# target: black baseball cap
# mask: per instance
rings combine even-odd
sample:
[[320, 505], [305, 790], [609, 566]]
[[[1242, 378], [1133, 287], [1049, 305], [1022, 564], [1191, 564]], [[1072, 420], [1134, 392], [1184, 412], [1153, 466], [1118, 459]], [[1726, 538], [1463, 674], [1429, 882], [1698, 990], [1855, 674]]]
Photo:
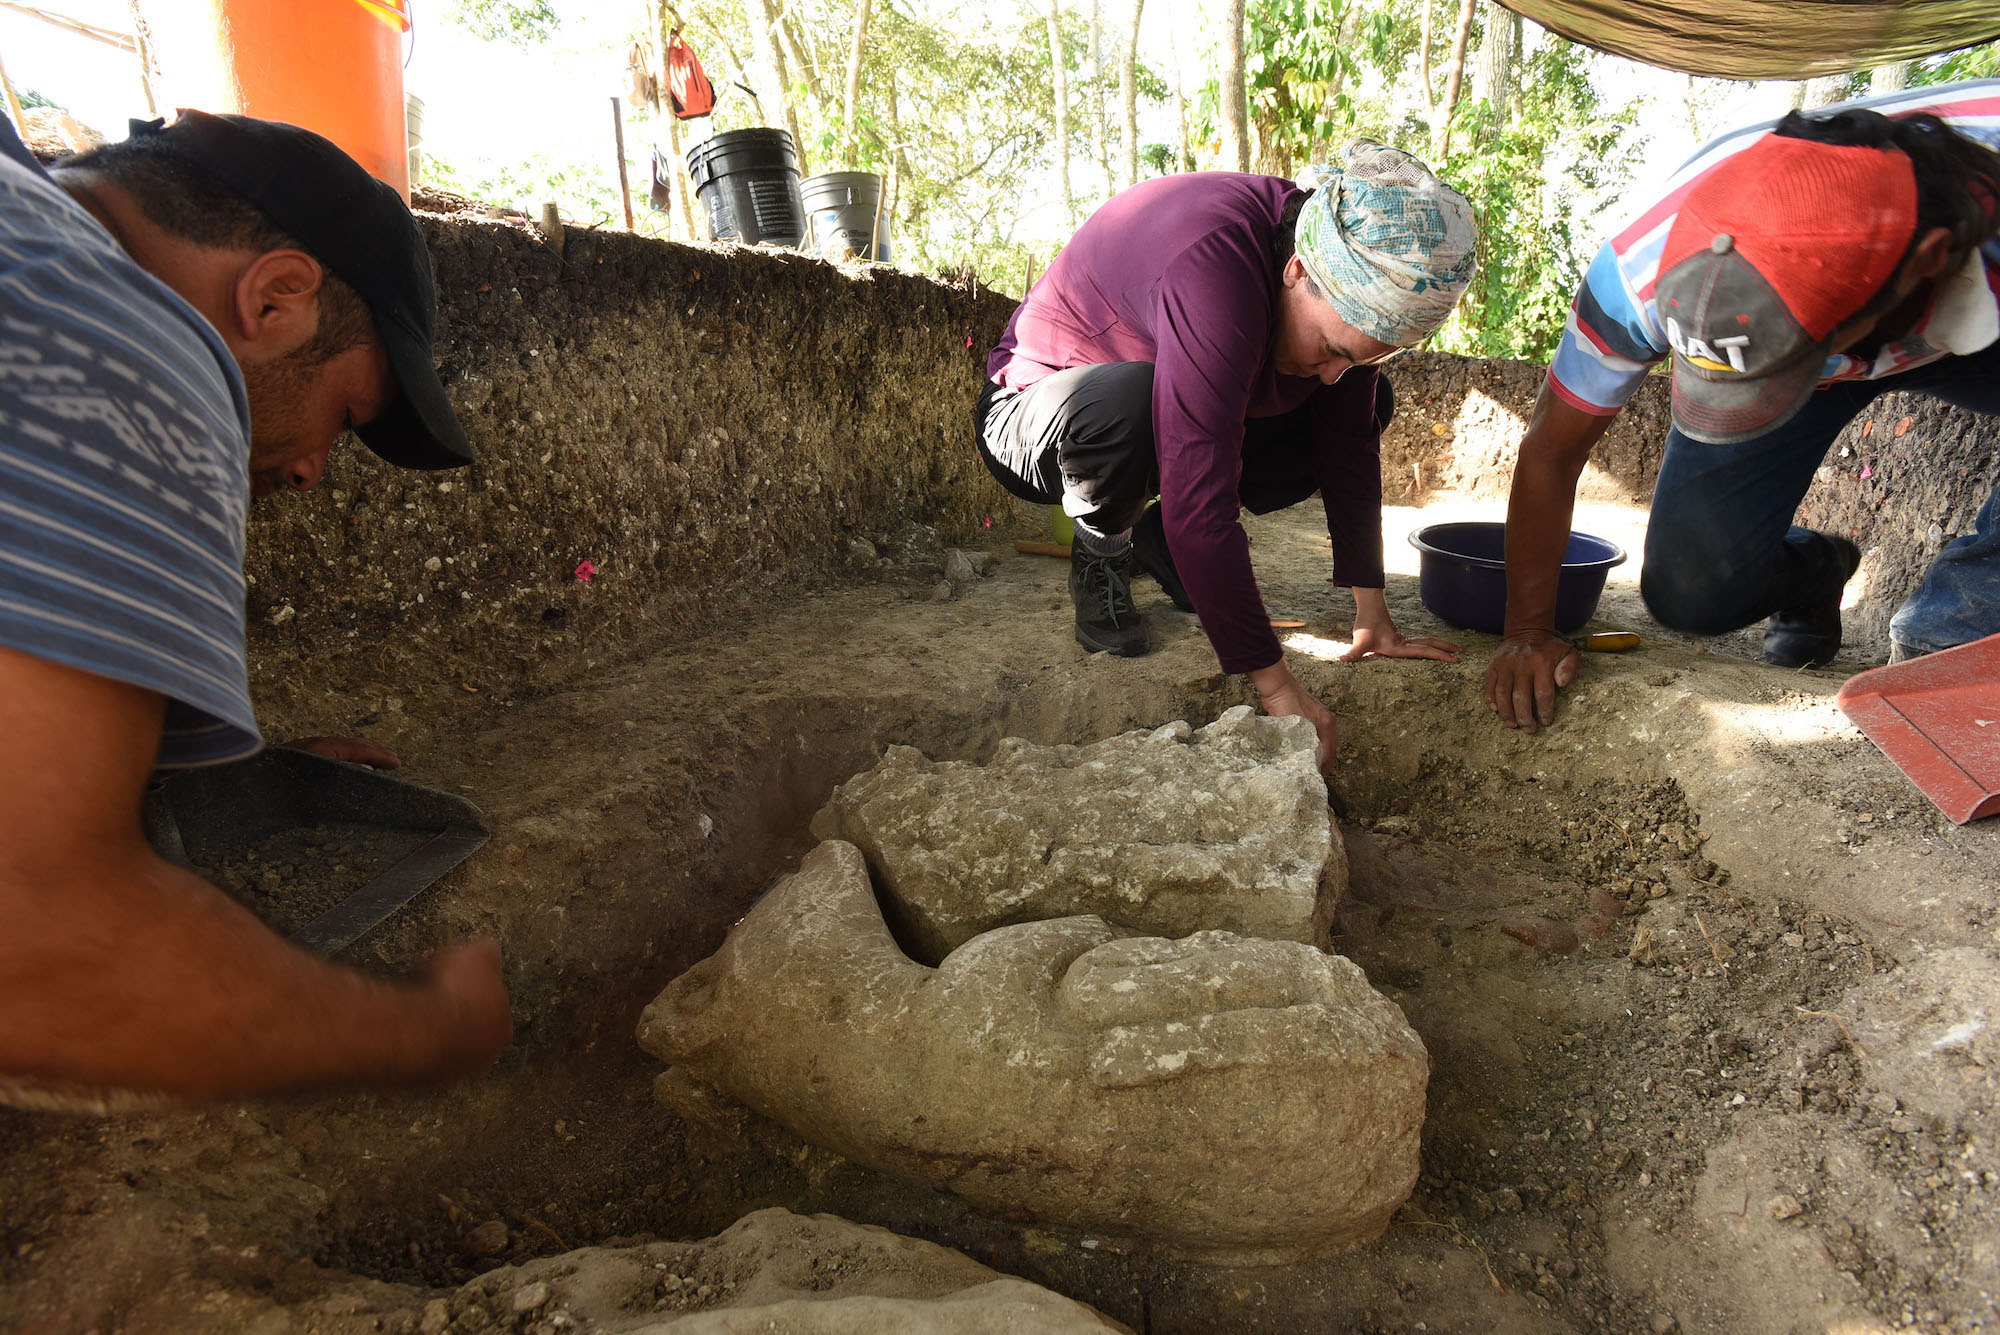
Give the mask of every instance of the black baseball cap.
[[331, 141], [304, 128], [280, 122], [182, 109], [171, 126], [162, 120], [130, 121], [130, 137], [145, 140], [205, 172], [247, 202], [359, 294], [372, 313], [399, 391], [383, 413], [356, 432], [379, 457], [402, 467], [431, 470], [459, 467], [474, 462], [473, 452], [453, 412], [434, 363], [436, 296], [429, 252], [415, 218], [394, 188], [376, 179]]

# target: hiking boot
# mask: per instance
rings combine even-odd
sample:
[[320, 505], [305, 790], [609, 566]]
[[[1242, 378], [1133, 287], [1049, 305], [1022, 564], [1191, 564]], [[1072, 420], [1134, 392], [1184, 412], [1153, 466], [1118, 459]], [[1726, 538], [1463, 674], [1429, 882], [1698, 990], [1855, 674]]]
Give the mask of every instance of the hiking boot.
[[1193, 613], [1195, 609], [1177, 572], [1164, 532], [1164, 523], [1159, 506], [1153, 505], [1147, 508], [1133, 528], [1132, 553], [1140, 569], [1155, 579], [1176, 607], [1185, 612]]
[[1073, 542], [1069, 576], [1069, 588], [1075, 608], [1075, 632], [1077, 641], [1091, 652], [1106, 652], [1120, 656], [1141, 656], [1149, 650], [1147, 634], [1129, 587], [1130, 549], [1113, 556], [1090, 552], [1080, 540]]
[[[1832, 661], [1841, 647], [1840, 588], [1826, 600], [1782, 610], [1770, 617], [1764, 637], [1762, 657], [1765, 662], [1786, 668], [1821, 667]], [[1843, 566], [1842, 587], [1860, 565], [1861, 553], [1854, 543], [1837, 535], [1820, 534], [1834, 546]]]

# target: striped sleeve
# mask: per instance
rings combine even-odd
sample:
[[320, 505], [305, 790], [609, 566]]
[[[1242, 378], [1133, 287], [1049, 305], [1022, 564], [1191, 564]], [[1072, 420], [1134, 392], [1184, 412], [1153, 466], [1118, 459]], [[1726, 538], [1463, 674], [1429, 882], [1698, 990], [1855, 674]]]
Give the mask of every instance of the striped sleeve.
[[1646, 304], [1632, 293], [1612, 241], [1599, 250], [1575, 299], [1563, 336], [1550, 366], [1550, 388], [1572, 406], [1595, 415], [1614, 415], [1637, 391], [1652, 365], [1664, 358], [1669, 350], [1652, 326]]
[[45, 177], [13, 161], [0, 161], [0, 645], [55, 663], [157, 691], [169, 702], [158, 762], [164, 766], [212, 763], [252, 754], [260, 745], [248, 693], [241, 561], [247, 492], [248, 416], [240, 379], [219, 336], [184, 302], [133, 263], [107, 234]]

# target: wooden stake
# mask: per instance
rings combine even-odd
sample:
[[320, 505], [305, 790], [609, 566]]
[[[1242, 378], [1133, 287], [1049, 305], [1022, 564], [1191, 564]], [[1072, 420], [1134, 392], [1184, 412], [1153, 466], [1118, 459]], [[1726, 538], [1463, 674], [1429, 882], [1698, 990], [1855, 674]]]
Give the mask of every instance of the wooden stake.
[[635, 231], [635, 222], [630, 192], [625, 147], [622, 126], [622, 114], [620, 98], [614, 95], [610, 99], [614, 125], [618, 177], [625, 225], [628, 232]]
[[26, 129], [22, 110], [12, 85], [5, 72], [4, 64], [0, 62], [0, 89], [4, 89], [5, 100], [10, 115], [18, 132], [25, 138]]

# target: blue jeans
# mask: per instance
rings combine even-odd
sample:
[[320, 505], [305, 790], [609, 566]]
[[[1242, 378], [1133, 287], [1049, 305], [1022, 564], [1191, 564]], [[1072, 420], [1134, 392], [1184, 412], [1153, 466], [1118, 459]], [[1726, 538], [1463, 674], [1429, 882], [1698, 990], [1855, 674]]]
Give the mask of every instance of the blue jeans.
[[[1671, 629], [1705, 635], [1735, 630], [1782, 611], [1837, 603], [1846, 576], [1845, 562], [1828, 538], [1790, 522], [1831, 444], [1842, 429], [1880, 395], [1898, 390], [1924, 394], [1980, 414], [2000, 414], [2000, 343], [1970, 356], [1948, 358], [1883, 380], [1837, 383], [1815, 392], [1797, 416], [1763, 436], [1734, 445], [1706, 445], [1671, 429], [1653, 498], [1645, 546], [1642, 593], [1653, 616]], [[1892, 621], [1892, 638], [1919, 650], [1935, 651], [2000, 631], [2000, 490], [1980, 509], [1973, 532], [1947, 544]]]

